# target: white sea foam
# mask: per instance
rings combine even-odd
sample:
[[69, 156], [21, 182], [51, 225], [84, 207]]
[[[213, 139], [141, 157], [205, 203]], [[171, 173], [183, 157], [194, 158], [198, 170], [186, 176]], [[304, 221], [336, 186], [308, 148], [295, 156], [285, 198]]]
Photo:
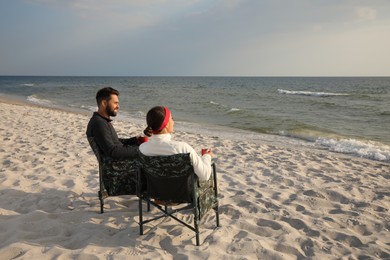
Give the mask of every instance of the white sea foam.
[[321, 92], [301, 91], [292, 91], [288, 90], [278, 89], [278, 93], [283, 94], [294, 95], [298, 95], [311, 96], [320, 97], [337, 96], [346, 96], [350, 94], [343, 93], [339, 93]]
[[94, 112], [95, 111], [97, 111], [97, 106], [91, 106], [85, 105], [81, 105], [81, 109], [82, 109]]
[[39, 98], [37, 95], [31, 95], [27, 97], [27, 100], [30, 102], [42, 105], [51, 106], [54, 104], [49, 100]]
[[375, 142], [369, 141], [363, 141], [352, 139], [342, 139], [340, 140], [336, 139], [322, 138], [318, 138], [315, 144], [320, 147], [327, 148], [328, 150], [341, 153], [352, 154], [360, 157], [379, 161], [390, 162], [390, 146], [389, 146]]
[[146, 113], [144, 111], [138, 110], [140, 111], [135, 112], [135, 116], [138, 118], [145, 119], [146, 117]]
[[209, 103], [223, 109], [227, 111], [227, 113], [232, 113], [237, 112], [241, 110], [240, 108], [230, 107], [226, 105], [222, 104], [212, 101], [209, 102]]
[[238, 108], [232, 108], [227, 112], [231, 113], [232, 112], [236, 112], [241, 110]]
[[32, 87], [36, 85], [33, 83], [27, 83], [26, 84], [22, 84], [23, 86]]

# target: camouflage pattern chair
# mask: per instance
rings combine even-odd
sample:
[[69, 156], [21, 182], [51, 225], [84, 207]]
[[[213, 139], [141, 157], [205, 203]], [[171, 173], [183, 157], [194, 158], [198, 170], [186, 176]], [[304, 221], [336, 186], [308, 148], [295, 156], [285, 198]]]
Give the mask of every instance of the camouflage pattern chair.
[[89, 143], [97, 159], [99, 166], [99, 188], [98, 195], [100, 202], [100, 210], [102, 214], [104, 211], [104, 199], [110, 196], [131, 195], [136, 195], [137, 177], [138, 168], [137, 165], [137, 160], [114, 160], [104, 155], [103, 153], [97, 145], [93, 137], [88, 137]]
[[[212, 165], [212, 175], [208, 181], [199, 181], [195, 173], [191, 163], [189, 154], [177, 154], [169, 156], [147, 156], [140, 154], [140, 162], [137, 191], [137, 195], [139, 198], [139, 215], [140, 235], [143, 235], [143, 225], [149, 222], [165, 217], [171, 217], [196, 233], [196, 245], [199, 245], [199, 227], [202, 217], [211, 209], [215, 210], [216, 218], [216, 226], [219, 227], [218, 196], [216, 167], [214, 163]], [[147, 201], [148, 211], [151, 204], [158, 209], [164, 214], [145, 220], [143, 218], [142, 201]], [[191, 209], [189, 212], [194, 215], [194, 224], [193, 226], [177, 218], [174, 214], [180, 211]]]

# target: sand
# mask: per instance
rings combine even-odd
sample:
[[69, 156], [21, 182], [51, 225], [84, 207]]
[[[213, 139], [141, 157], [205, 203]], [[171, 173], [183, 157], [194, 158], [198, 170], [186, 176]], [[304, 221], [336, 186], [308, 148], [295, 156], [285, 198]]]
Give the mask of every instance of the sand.
[[[2, 119], [0, 123], [1, 142], [0, 153], [0, 259], [215, 259], [390, 259], [390, 164], [330, 152], [280, 144], [230, 140], [217, 136], [208, 136], [185, 132], [175, 132], [175, 138], [187, 142], [198, 150], [211, 146], [216, 156], [219, 178], [219, 194], [221, 227], [215, 229], [215, 216], [212, 212], [203, 219], [201, 229], [201, 245], [196, 247], [193, 232], [170, 219], [166, 219], [145, 225], [145, 235], [139, 236], [137, 198], [133, 196], [112, 197], [106, 200], [106, 212], [100, 215], [97, 195], [98, 187], [98, 165], [85, 137], [85, 129], [90, 116], [51, 109], [0, 102]], [[115, 120], [114, 125], [121, 137], [133, 136], [141, 132], [143, 125], [131, 124]], [[184, 219], [191, 220], [185, 215], [178, 215]]]

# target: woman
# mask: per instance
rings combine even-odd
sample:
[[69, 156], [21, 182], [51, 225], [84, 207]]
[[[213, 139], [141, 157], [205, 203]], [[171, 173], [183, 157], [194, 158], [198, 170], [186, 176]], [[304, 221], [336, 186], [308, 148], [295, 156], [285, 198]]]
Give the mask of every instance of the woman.
[[150, 137], [148, 142], [141, 144], [139, 148], [142, 154], [149, 156], [169, 155], [185, 153], [189, 153], [190, 157], [195, 173], [201, 181], [208, 180], [211, 174], [211, 161], [213, 154], [209, 149], [200, 157], [191, 146], [184, 142], [173, 141], [171, 134], [174, 130], [174, 123], [169, 109], [165, 107], [157, 106], [149, 110], [146, 119], [148, 127], [145, 129], [144, 133]]

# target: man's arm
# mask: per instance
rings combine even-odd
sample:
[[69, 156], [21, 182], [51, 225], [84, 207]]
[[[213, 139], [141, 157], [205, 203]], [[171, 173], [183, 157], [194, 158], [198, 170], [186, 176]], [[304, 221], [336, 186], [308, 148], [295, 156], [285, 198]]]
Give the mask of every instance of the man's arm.
[[114, 159], [135, 158], [138, 154], [137, 150], [139, 150], [137, 146], [128, 145], [124, 145], [119, 139], [115, 130], [111, 124], [103, 119], [101, 120], [95, 120], [91, 126], [92, 128], [92, 136], [94, 137], [95, 141], [104, 154]]
[[137, 137], [133, 137], [125, 139], [123, 138], [119, 138], [119, 140], [122, 144], [127, 145], [133, 146], [135, 145], [139, 145], [139, 142]]

